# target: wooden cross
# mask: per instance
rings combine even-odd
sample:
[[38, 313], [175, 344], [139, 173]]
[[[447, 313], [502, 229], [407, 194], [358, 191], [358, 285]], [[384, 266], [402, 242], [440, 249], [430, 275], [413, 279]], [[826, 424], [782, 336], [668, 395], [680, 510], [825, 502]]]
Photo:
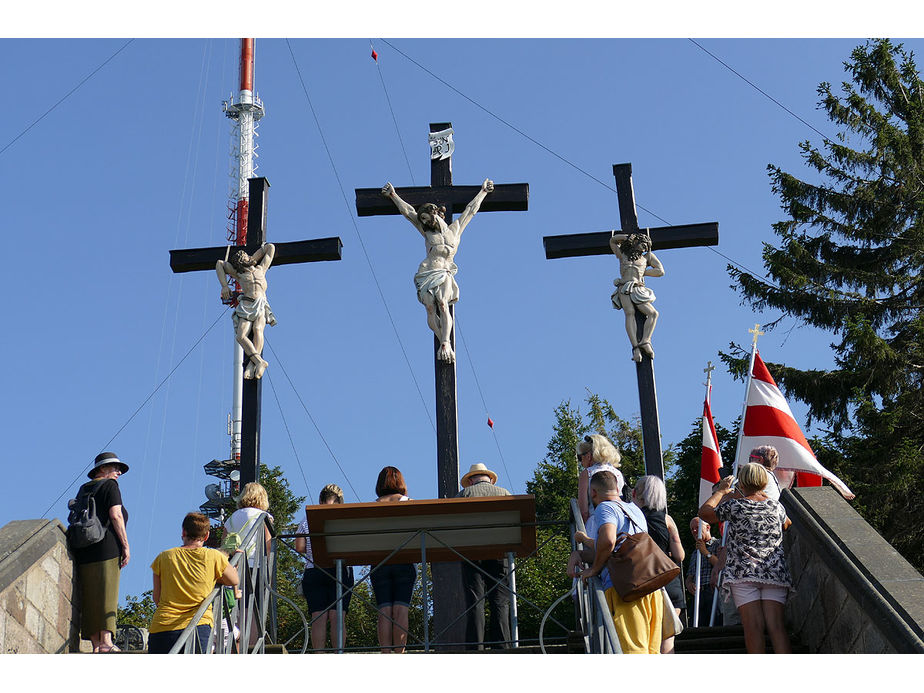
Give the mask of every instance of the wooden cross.
[[[435, 351], [437, 452], [438, 498], [456, 497], [459, 487], [457, 407], [456, 402], [456, 363], [436, 359], [436, 353], [439, 349], [439, 341], [434, 337]], [[416, 208], [425, 203], [433, 203], [446, 208], [446, 224], [451, 223], [453, 213], [461, 212], [480, 190], [481, 186], [454, 186], [452, 182], [451, 155], [444, 158], [431, 158], [431, 186], [396, 188], [396, 193], [409, 204]], [[482, 202], [479, 213], [489, 211], [525, 211], [528, 207], [528, 183], [515, 184], [495, 184], [494, 189]], [[391, 200], [383, 196], [380, 188], [355, 189], [357, 216], [396, 215], [401, 213]], [[452, 128], [451, 123], [430, 123], [430, 133], [442, 133]], [[450, 342], [455, 351], [455, 330], [453, 326]]]
[[[262, 379], [243, 379], [240, 479], [242, 485], [259, 479]], [[288, 264], [341, 259], [342, 244], [339, 237], [303, 241], [275, 243], [275, 255], [271, 267]], [[243, 249], [252, 256], [266, 241], [266, 214], [269, 183], [264, 177], [249, 179], [249, 206], [247, 220], [247, 242]], [[214, 272], [218, 260], [224, 260], [228, 254], [227, 246], [218, 247], [174, 250], [170, 250], [170, 266], [174, 273], [208, 270]]]
[[[636, 367], [641, 414], [646, 473], [664, 479], [664, 474], [653, 363], [649, 356], [644, 355]], [[718, 222], [649, 228], [652, 250], [714, 245], [718, 244]], [[543, 239], [547, 259], [593, 255], [612, 254], [609, 243], [611, 231], [566, 235], [548, 236]], [[632, 233], [639, 230], [631, 172], [631, 163], [613, 165], [622, 233]], [[638, 334], [641, 335], [644, 318], [637, 310]]]
[[[434, 353], [436, 397], [437, 459], [437, 489], [439, 498], [454, 498], [459, 488], [457, 393], [455, 360], [448, 362], [438, 358], [440, 340], [434, 336]], [[461, 212], [480, 190], [481, 186], [454, 186], [452, 182], [451, 155], [448, 138], [444, 137], [442, 145], [431, 145], [431, 186], [396, 188], [396, 194], [414, 208], [426, 203], [433, 203], [446, 208], [445, 223], [451, 223], [453, 213]], [[431, 563], [433, 581], [434, 625], [436, 640], [448, 643], [459, 643], [465, 640], [465, 619], [458, 619], [458, 607], [464, 600], [459, 563]], [[499, 185], [483, 200], [479, 211], [525, 211], [528, 206], [528, 183]], [[394, 203], [383, 195], [380, 188], [356, 189], [356, 205], [358, 216], [389, 215], [401, 214]], [[430, 123], [430, 135], [451, 131], [451, 123]], [[449, 310], [454, 322], [449, 343], [455, 352], [454, 310], [451, 304]]]

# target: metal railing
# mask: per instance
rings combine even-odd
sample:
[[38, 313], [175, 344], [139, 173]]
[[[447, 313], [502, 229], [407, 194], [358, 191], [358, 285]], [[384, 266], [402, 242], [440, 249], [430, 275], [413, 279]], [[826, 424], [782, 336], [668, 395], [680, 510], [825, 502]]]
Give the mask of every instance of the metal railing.
[[[357, 589], [362, 583], [371, 582], [371, 575], [400, 551], [418, 542], [420, 547], [420, 566], [428, 565], [427, 546], [446, 549], [456, 556], [459, 562], [473, 567], [483, 577], [485, 584], [484, 596], [468, 608], [460, 607], [455, 616], [438, 631], [433, 630], [431, 622], [432, 616], [431, 585], [427, 569], [419, 570], [422, 618], [423, 622], [421, 631], [408, 632], [407, 649], [429, 652], [442, 648], [461, 648], [474, 643], [447, 641], [448, 634], [454, 626], [467, 617], [469, 611], [490, 598], [491, 589], [505, 589], [509, 594], [510, 641], [504, 642], [484, 641], [483, 646], [498, 645], [516, 648], [524, 644], [519, 632], [520, 612], [523, 606], [535, 609], [537, 614], [545, 612], [544, 608], [517, 591], [517, 572], [522, 562], [537, 553], [550, 539], [538, 545], [530, 555], [516, 560], [512, 552], [506, 555], [506, 580], [499, 582], [433, 532], [445, 532], [445, 528], [419, 528], [413, 532], [398, 546], [351, 586], [342, 580], [344, 567], [339, 560], [332, 569], [319, 568], [337, 582], [337, 599], [326, 609], [338, 611], [339, 631], [336, 635], [336, 646], [329, 651], [341, 653], [345, 651], [376, 650], [375, 646], [344, 648], [345, 619], [342, 609], [343, 598], [349, 593], [375, 608], [375, 603]], [[365, 533], [408, 533], [406, 528], [390, 530], [377, 529], [360, 532], [315, 533], [314, 536], [347, 536]], [[487, 525], [467, 525], [466, 530], [522, 526], [518, 523], [493, 524]], [[278, 536], [275, 541], [293, 551], [287, 540], [311, 535], [292, 534]], [[560, 640], [565, 641], [570, 628], [546, 613], [546, 620], [550, 620], [563, 630]], [[304, 638], [307, 645], [312, 619], [303, 616], [301, 608], [295, 607], [305, 624]], [[531, 523], [537, 525], [561, 523]], [[297, 634], [290, 638], [290, 642], [296, 638]]]
[[[571, 594], [574, 598], [577, 625], [583, 636], [585, 653], [623, 653], [615, 629], [611, 613], [605, 599], [603, 586], [599, 577], [595, 576], [587, 580], [575, 578]], [[570, 500], [572, 528], [571, 537], [573, 549], [585, 548], [581, 545], [575, 544], [573, 539], [575, 531], [585, 532], [585, 526], [575, 499]]]
[[250, 527], [244, 535], [241, 543], [242, 551], [234, 553], [229, 562], [238, 571], [240, 598], [235, 597], [235, 587], [216, 586], [201, 604], [169, 653], [193, 653], [197, 651], [197, 625], [211, 606], [212, 612], [212, 625], [209, 637], [204, 646], [204, 654], [252, 654], [263, 653], [272, 633], [267, 630], [268, 621], [271, 626], [275, 619], [276, 598], [286, 599], [274, 592], [275, 541], [271, 542], [269, 553], [263, 539], [265, 526], [273, 533], [272, 523], [267, 513], [263, 513]]

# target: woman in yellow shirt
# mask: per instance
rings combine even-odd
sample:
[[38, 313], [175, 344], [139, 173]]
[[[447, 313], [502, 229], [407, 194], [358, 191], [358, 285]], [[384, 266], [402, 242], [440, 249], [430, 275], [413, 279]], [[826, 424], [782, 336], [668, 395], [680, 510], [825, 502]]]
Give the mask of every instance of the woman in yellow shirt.
[[[235, 586], [239, 583], [238, 571], [229, 564], [227, 556], [221, 551], [204, 547], [204, 542], [208, 539], [210, 527], [209, 519], [201, 513], [188, 513], [182, 524], [182, 535], [183, 545], [160, 553], [151, 565], [153, 572], [153, 599], [157, 607], [149, 630], [148, 651], [152, 654], [163, 654], [168, 653], [205, 599], [217, 584]], [[212, 621], [212, 609], [210, 605], [196, 626], [197, 636], [196, 652], [203, 652], [209, 637]]]

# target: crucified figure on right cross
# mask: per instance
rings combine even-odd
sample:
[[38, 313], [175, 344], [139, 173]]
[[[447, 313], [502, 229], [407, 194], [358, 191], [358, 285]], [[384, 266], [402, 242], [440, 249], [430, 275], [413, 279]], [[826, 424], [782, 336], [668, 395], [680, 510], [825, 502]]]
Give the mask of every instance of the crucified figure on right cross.
[[[611, 297], [614, 309], [625, 311], [626, 329], [632, 349], [632, 360], [638, 363], [642, 361], [642, 353], [654, 359], [651, 338], [659, 314], [652, 304], [655, 299], [654, 291], [644, 285], [644, 276], [659, 277], [664, 276], [663, 266], [651, 250], [651, 241], [647, 232], [619, 233], [611, 231], [610, 248], [620, 261], [620, 277], [613, 281], [616, 288]], [[645, 316], [640, 339], [637, 332], [636, 311]]]

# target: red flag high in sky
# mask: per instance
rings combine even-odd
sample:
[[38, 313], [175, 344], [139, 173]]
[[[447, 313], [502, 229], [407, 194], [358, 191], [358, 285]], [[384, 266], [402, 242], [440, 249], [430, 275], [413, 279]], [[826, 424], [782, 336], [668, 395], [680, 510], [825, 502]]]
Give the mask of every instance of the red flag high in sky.
[[699, 506], [703, 505], [712, 495], [712, 486], [720, 480], [720, 469], [722, 462], [714, 423], [708, 398], [704, 403], [703, 422], [702, 455], [699, 494]]
[[791, 472], [818, 474], [828, 480], [848, 499], [854, 497], [848, 487], [834, 474], [819, 464], [799, 426], [795, 420], [787, 403], [758, 353], [755, 352], [754, 364], [748, 390], [742, 437], [739, 452], [738, 466], [747, 462], [750, 451], [759, 445], [770, 445], [776, 448], [779, 454], [779, 469]]

